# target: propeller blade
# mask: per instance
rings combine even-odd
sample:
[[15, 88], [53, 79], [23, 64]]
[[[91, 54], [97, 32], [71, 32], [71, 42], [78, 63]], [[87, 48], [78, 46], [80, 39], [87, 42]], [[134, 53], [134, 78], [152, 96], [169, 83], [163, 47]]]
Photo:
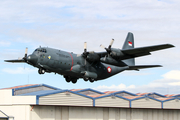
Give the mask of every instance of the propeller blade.
[[26, 46], [25, 53], [25, 59], [27, 57], [28, 49]]
[[100, 47], [103, 47], [101, 48], [106, 49], [106, 47], [101, 44]]
[[84, 45], [84, 50], [86, 53], [87, 49], [87, 42], [85, 42]]
[[114, 41], [114, 39], [112, 39], [110, 43], [109, 48], [110, 49]]

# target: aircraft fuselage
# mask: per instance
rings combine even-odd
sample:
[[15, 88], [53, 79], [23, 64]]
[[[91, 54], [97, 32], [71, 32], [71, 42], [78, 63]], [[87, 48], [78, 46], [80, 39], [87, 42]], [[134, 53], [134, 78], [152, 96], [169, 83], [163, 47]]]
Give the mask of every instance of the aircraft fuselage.
[[99, 62], [96, 62], [90, 63], [80, 55], [55, 49], [50, 48], [46, 48], [42, 47], [44, 48], [39, 48], [34, 51], [33, 54], [28, 56], [28, 60], [33, 55], [37, 56], [37, 62], [33, 62], [36, 64], [30, 64], [33, 65], [35, 67], [43, 69], [47, 72], [54, 72], [62, 75], [65, 77], [70, 77], [73, 79], [83, 78], [84, 75], [82, 74], [86, 74], [87, 71], [90, 75], [85, 76], [90, 79], [91, 75], [93, 79], [98, 80], [104, 79], [123, 71], [127, 69], [128, 67], [129, 66], [122, 67], [118, 67], [114, 66]]

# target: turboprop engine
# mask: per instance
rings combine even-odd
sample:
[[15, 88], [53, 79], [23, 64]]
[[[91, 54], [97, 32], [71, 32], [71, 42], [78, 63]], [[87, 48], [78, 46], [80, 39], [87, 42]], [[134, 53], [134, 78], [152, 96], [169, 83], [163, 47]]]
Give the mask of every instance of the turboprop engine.
[[99, 55], [93, 52], [89, 52], [89, 54], [87, 56], [87, 61], [94, 62], [101, 60], [100, 59]]
[[124, 55], [120, 49], [112, 48], [111, 47], [111, 52], [109, 54], [111, 57], [116, 59], [117, 58], [122, 59], [120, 58], [124, 56]]

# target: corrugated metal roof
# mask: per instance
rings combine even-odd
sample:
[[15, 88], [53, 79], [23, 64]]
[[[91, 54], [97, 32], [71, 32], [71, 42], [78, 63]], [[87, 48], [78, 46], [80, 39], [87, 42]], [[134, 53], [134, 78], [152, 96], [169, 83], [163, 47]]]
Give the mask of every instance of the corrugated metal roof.
[[150, 93], [138, 93], [135, 95], [143, 96], [148, 94]]
[[26, 87], [38, 85], [39, 84], [29, 84], [25, 85], [21, 85], [12, 87], [6, 88], [4, 88], [0, 89], [0, 90], [5, 89], [13, 89]]
[[164, 96], [168, 97], [174, 97], [180, 95], [180, 94], [168, 94]]
[[109, 94], [114, 93], [119, 91], [107, 91], [103, 93]]
[[71, 91], [77, 91], [82, 90], [84, 89], [71, 89]]
[[100, 94], [98, 95], [86, 95], [94, 98], [95, 98], [103, 96], [106, 96], [108, 94]]
[[122, 96], [125, 98], [130, 99], [134, 99], [142, 97], [143, 96]]
[[173, 98], [155, 98], [162, 101], [171, 99]]
[[39, 95], [52, 93], [56, 91], [60, 91], [58, 90], [41, 90], [43, 91], [38, 91], [24, 94], [16, 95], [19, 96], [26, 96]]

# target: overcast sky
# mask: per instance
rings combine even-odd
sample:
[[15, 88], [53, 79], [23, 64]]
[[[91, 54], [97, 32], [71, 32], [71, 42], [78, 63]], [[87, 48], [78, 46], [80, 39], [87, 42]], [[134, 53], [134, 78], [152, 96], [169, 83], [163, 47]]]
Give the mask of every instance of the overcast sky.
[[[142, 92], [156, 92], [162, 94], [180, 93], [180, 11], [180, 1], [176, 0], [127, 0], [123, 1], [115, 0], [99, 0], [95, 1], [89, 0], [38, 0], [15, 0], [1, 0], [0, 3], [0, 70], [0, 88], [10, 87], [19, 85], [30, 84], [39, 84], [43, 83], [64, 89], [83, 88], [91, 88], [103, 91], [112, 90], [126, 90], [133, 93]], [[143, 64], [154, 65], [159, 64], [163, 66], [162, 68], [155, 68], [138, 71], [126, 71], [105, 80], [92, 83], [79, 80], [75, 85], [71, 83], [66, 83], [63, 77], [52, 73], [43, 75], [38, 74], [38, 69], [25, 64], [20, 64], [4, 63], [4, 59], [14, 59], [24, 56], [25, 48], [29, 48], [29, 54], [33, 52], [35, 48], [42, 46], [46, 46], [81, 54], [83, 51], [83, 46], [84, 42], [87, 42], [89, 51], [105, 51], [99, 47], [101, 43], [107, 47], [113, 37], [115, 40], [113, 47], [121, 49], [128, 32], [134, 33], [135, 43], [135, 47], [139, 47], [153, 45], [168, 43], [175, 45], [175, 48], [154, 52], [153, 52], [151, 56], [147, 56], [135, 59], [137, 65]]]

